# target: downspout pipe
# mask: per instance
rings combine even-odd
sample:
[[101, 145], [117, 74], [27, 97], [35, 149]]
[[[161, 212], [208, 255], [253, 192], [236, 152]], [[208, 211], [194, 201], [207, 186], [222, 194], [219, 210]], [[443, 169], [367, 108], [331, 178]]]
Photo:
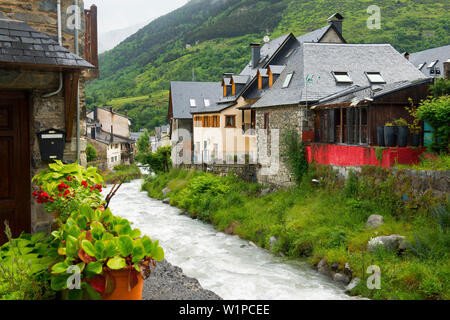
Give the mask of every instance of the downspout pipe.
[[[78, 81], [77, 88], [77, 94], [76, 109], [77, 113], [76, 134], [77, 134], [76, 143], [77, 161], [80, 165], [80, 114], [79, 87], [79, 83]], [[78, 13], [79, 4], [79, 0], [75, 0], [76, 14], [75, 40], [75, 53], [78, 57], [79, 55], [79, 29], [81, 26], [81, 9]]]
[[[57, 24], [58, 32], [58, 43], [61, 47], [62, 45], [62, 27], [61, 8], [61, 0], [57, 0], [57, 20], [58, 26]], [[56, 95], [60, 93], [63, 87], [63, 77], [62, 72], [60, 72], [59, 77], [59, 86], [57, 90], [57, 91], [47, 94], [46, 94], [41, 97], [45, 98], [48, 98]]]

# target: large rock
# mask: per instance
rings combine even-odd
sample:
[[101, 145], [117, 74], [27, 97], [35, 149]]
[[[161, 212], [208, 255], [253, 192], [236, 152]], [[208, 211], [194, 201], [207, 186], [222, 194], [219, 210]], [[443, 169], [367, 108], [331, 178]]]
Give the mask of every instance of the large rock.
[[170, 198], [165, 198], [162, 202], [165, 204], [170, 204]]
[[167, 187], [163, 189], [162, 192], [162, 193], [164, 197], [170, 192], [171, 192], [171, 189]]
[[369, 229], [375, 229], [381, 225], [384, 225], [383, 216], [374, 214], [369, 217], [366, 223], [365, 227]]
[[383, 236], [379, 236], [370, 240], [367, 245], [367, 250], [373, 252], [376, 248], [380, 246], [385, 248], [386, 249], [395, 251], [402, 250], [407, 246], [406, 241], [404, 236], [393, 234], [395, 235]]
[[328, 263], [326, 259], [322, 259], [318, 264], [317, 268], [319, 273], [323, 274], [329, 277], [333, 278], [334, 274], [332, 270], [329, 268]]
[[276, 245], [277, 245], [279, 241], [276, 237], [272, 236], [271, 238], [270, 236], [269, 243], [271, 251]]
[[337, 282], [343, 283], [344, 285], [348, 285], [350, 282], [350, 278], [346, 275], [342, 273], [335, 273], [333, 277], [333, 280]]
[[360, 278], [357, 278], [357, 277], [353, 279], [352, 280], [347, 286], [345, 289], [345, 292], [350, 292], [357, 287], [360, 281]]

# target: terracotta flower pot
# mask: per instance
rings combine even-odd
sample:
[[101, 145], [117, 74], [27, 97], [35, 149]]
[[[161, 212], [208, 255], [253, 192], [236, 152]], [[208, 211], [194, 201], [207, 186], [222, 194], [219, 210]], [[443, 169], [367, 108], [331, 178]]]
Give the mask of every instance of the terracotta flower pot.
[[140, 273], [137, 273], [137, 279], [138, 281], [134, 288], [129, 291], [129, 272], [128, 268], [123, 270], [114, 270], [110, 272], [111, 276], [115, 278], [115, 288], [111, 295], [103, 298], [103, 300], [142, 300], [143, 283], [143, 279]]

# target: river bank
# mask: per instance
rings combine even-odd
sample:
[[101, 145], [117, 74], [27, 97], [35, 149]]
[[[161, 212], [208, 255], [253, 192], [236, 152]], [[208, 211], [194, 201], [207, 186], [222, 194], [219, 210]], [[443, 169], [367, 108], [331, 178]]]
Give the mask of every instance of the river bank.
[[[441, 202], [426, 195], [406, 201], [396, 192], [395, 179], [375, 175], [369, 179], [358, 179], [352, 176], [344, 185], [340, 185], [330, 172], [320, 172], [315, 169], [299, 187], [274, 192], [255, 184], [247, 184], [232, 177], [217, 177], [201, 172], [175, 170], [146, 180], [143, 187], [150, 197], [164, 200], [186, 212], [189, 216], [211, 223], [219, 230], [251, 241], [275, 254], [297, 258], [306, 256], [308, 263], [323, 273], [347, 285], [351, 279], [363, 279], [351, 291], [351, 295], [358, 295], [374, 299], [449, 299], [449, 251], [448, 218], [448, 207], [443, 209], [438, 217], [430, 208]], [[366, 279], [373, 274], [365, 272], [370, 265], [378, 266], [381, 272], [379, 289], [367, 288]], [[372, 246], [382, 240], [384, 246]], [[375, 224], [368, 223], [375, 216]]]
[[[203, 289], [214, 292], [218, 296], [226, 300], [323, 300], [336, 300], [349, 299], [342, 287], [309, 267], [308, 263], [301, 259], [292, 259], [276, 256], [246, 240], [241, 239], [236, 235], [230, 235], [217, 231], [211, 224], [192, 219], [176, 208], [149, 197], [146, 192], [141, 192], [142, 180], [135, 180], [122, 185], [110, 203], [111, 210], [132, 222], [133, 226], [140, 229], [142, 233], [151, 237], [153, 241], [158, 240], [165, 253], [166, 259], [173, 265], [183, 269], [183, 274], [198, 281]], [[157, 271], [152, 274], [157, 277], [156, 289], [143, 294], [145, 299], [201, 299], [218, 298], [205, 291], [199, 291], [195, 280], [187, 280], [180, 274], [179, 269], [162, 265], [162, 272]], [[151, 290], [154, 282], [149, 278], [146, 285]], [[177, 295], [177, 290], [181, 290], [182, 295]], [[165, 281], [172, 284], [166, 286]], [[103, 192], [108, 193], [108, 187]]]
[[174, 266], [164, 259], [163, 261], [157, 263], [156, 267], [152, 269], [150, 276], [144, 281], [142, 300], [221, 300], [223, 299], [213, 292], [202, 287], [197, 279], [186, 276], [181, 268]]

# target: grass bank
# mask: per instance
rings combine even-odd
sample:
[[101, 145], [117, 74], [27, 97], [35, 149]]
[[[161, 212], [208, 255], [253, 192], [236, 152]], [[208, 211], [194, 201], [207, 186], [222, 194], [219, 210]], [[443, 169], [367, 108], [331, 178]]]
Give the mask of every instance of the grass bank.
[[[147, 178], [143, 185], [149, 196], [160, 199], [170, 197], [171, 204], [189, 212], [191, 216], [213, 223], [217, 229], [238, 235], [276, 253], [280, 252], [293, 258], [306, 257], [311, 265], [316, 265], [324, 257], [330, 264], [337, 263], [339, 270], [343, 270], [346, 263], [350, 264], [353, 276], [364, 280], [350, 293], [376, 299], [449, 299], [450, 262], [449, 257], [450, 238], [449, 233], [448, 200], [444, 200], [446, 214], [436, 217], [430, 209], [443, 201], [426, 195], [414, 202], [402, 200], [395, 179], [382, 172], [371, 178], [359, 179], [353, 175], [344, 183], [335, 178], [335, 174], [327, 167], [310, 169], [300, 186], [261, 196], [261, 185], [245, 183], [234, 177], [218, 177], [207, 173], [174, 169], [168, 173]], [[372, 253], [367, 250], [367, 242], [373, 237], [392, 234], [404, 235], [412, 246], [402, 253], [389, 251], [381, 248]], [[378, 265], [381, 270], [381, 290], [368, 290], [365, 280], [369, 275], [365, 271], [369, 265]], [[373, 231], [365, 227], [367, 218], [373, 214], [383, 215], [385, 223]], [[270, 237], [276, 237], [279, 241], [271, 248]], [[162, 190], [167, 187], [171, 190], [164, 197]], [[311, 179], [318, 179], [320, 183], [314, 183]]]
[[111, 171], [102, 173], [102, 174], [104, 178], [104, 182], [108, 184], [118, 183], [119, 182], [126, 177], [125, 182], [129, 182], [132, 180], [141, 178], [142, 174], [139, 168], [136, 164], [130, 165], [126, 165], [122, 164], [117, 166], [116, 166], [112, 172]]

